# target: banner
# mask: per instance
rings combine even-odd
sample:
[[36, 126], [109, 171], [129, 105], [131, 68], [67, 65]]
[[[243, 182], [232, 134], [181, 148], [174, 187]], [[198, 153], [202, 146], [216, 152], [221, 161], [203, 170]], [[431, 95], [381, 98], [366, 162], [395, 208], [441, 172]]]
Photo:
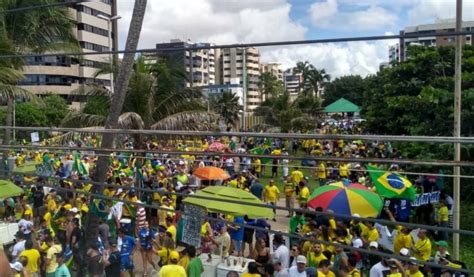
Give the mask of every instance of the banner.
[[427, 193], [419, 194], [416, 195], [416, 200], [412, 202], [412, 207], [416, 207], [429, 204], [438, 203], [439, 201], [440, 195], [440, 191], [436, 191], [436, 192]]
[[182, 237], [181, 242], [191, 245], [195, 246], [197, 248], [201, 246], [201, 237], [200, 233], [202, 224], [206, 215], [207, 215], [206, 210], [200, 207], [193, 205], [184, 205], [184, 211], [183, 220], [184, 220]]

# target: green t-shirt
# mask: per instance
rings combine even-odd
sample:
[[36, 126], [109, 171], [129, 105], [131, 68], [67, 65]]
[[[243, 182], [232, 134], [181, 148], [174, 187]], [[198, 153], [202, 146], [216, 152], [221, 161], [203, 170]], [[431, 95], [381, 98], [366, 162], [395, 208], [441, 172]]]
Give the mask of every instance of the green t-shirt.
[[303, 216], [298, 216], [294, 215], [296, 216], [292, 216], [289, 222], [290, 230], [290, 234], [294, 234], [298, 233], [301, 226], [305, 224], [305, 221]]
[[198, 257], [194, 257], [190, 262], [187, 269], [187, 273], [188, 277], [200, 277], [203, 271], [203, 265], [201, 259]]

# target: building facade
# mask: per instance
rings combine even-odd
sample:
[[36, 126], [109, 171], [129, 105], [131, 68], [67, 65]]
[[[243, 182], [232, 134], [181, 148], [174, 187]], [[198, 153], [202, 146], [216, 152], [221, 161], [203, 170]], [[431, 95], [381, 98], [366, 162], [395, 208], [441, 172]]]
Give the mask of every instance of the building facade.
[[[58, 55], [49, 57], [28, 57], [24, 68], [24, 72], [26, 79], [21, 83], [22, 87], [36, 94], [40, 95], [48, 93], [58, 94], [62, 96], [68, 96], [75, 93], [79, 89], [81, 85], [93, 83], [101, 85], [109, 89], [111, 88], [111, 74], [100, 75], [95, 78], [93, 76], [98, 69], [111, 62], [111, 57], [108, 55], [99, 55], [83, 56], [79, 58]], [[73, 30], [78, 40], [83, 52], [99, 52], [117, 49], [117, 28], [116, 21], [109, 19], [117, 14], [116, 0], [102, 0], [95, 2], [90, 2], [78, 4], [68, 8], [71, 16], [77, 23], [76, 28]]]
[[[182, 41], [178, 39], [174, 39], [167, 43], [162, 43], [156, 44], [157, 52], [152, 54], [146, 54], [146, 58], [149, 62], [155, 60], [162, 58], [168, 59], [173, 64], [187, 74], [188, 80], [183, 83], [183, 87], [203, 87], [216, 84], [215, 73], [215, 49], [188, 50], [184, 50], [184, 48], [205, 46], [209, 46], [212, 44], [206, 43], [193, 43], [189, 41]], [[173, 50], [174, 47], [178, 50]]]
[[283, 79], [285, 88], [289, 94], [290, 96], [291, 101], [293, 101], [298, 95], [302, 90], [302, 88], [303, 78], [302, 73], [295, 73], [292, 67], [289, 69], [285, 70], [283, 74]]
[[[400, 35], [414, 35], [418, 34], [423, 35], [432, 35], [434, 36], [429, 36], [413, 38], [400, 38], [399, 43], [389, 48], [389, 59], [391, 62], [396, 61], [401, 62], [407, 59], [407, 47], [410, 45], [439, 46], [455, 46], [455, 36], [442, 35], [443, 33], [454, 32], [455, 30], [455, 19], [447, 19], [445, 20], [438, 20], [432, 24], [426, 24], [406, 27], [404, 30], [400, 31]], [[462, 32], [474, 32], [474, 21], [462, 21]], [[472, 45], [473, 34], [463, 36], [463, 45]]]
[[227, 48], [219, 50], [219, 66], [217, 66], [219, 72], [216, 79], [217, 82], [224, 85], [231, 84], [232, 79], [238, 78], [240, 84], [244, 87], [244, 91], [246, 90], [246, 94], [244, 93], [244, 108], [246, 112], [252, 112], [262, 103], [262, 95], [259, 88], [260, 78], [260, 51], [256, 48]]
[[267, 72], [271, 74], [276, 77], [278, 81], [282, 81], [283, 83], [283, 71], [281, 68], [281, 64], [277, 63], [262, 63], [260, 67], [260, 70], [262, 74]]

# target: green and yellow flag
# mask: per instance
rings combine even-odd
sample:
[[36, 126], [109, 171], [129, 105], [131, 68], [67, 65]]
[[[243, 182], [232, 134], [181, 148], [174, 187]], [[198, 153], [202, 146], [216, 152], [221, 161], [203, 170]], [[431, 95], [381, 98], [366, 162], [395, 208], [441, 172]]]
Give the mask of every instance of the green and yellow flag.
[[372, 166], [367, 166], [367, 169], [373, 182], [375, 185], [376, 190], [379, 195], [388, 198], [396, 198], [407, 199], [413, 202], [416, 198], [416, 192], [414, 187], [408, 179], [396, 172], [384, 171], [376, 167]]

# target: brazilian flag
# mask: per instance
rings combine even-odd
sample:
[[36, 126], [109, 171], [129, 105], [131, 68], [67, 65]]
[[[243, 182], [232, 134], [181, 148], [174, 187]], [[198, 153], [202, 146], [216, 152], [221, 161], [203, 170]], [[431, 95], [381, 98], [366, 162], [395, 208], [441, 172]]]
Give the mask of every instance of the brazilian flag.
[[[254, 155], [265, 155], [270, 154], [267, 149], [269, 149], [269, 148], [258, 146], [260, 147], [256, 147], [250, 150], [250, 153]], [[262, 164], [268, 164], [271, 160], [268, 158], [262, 158], [260, 159]]]
[[412, 201], [416, 201], [416, 192], [414, 187], [409, 180], [398, 173], [397, 172], [383, 171], [376, 167], [367, 165], [367, 169], [374, 184], [377, 192], [380, 196], [388, 198], [395, 198], [406, 199]]

